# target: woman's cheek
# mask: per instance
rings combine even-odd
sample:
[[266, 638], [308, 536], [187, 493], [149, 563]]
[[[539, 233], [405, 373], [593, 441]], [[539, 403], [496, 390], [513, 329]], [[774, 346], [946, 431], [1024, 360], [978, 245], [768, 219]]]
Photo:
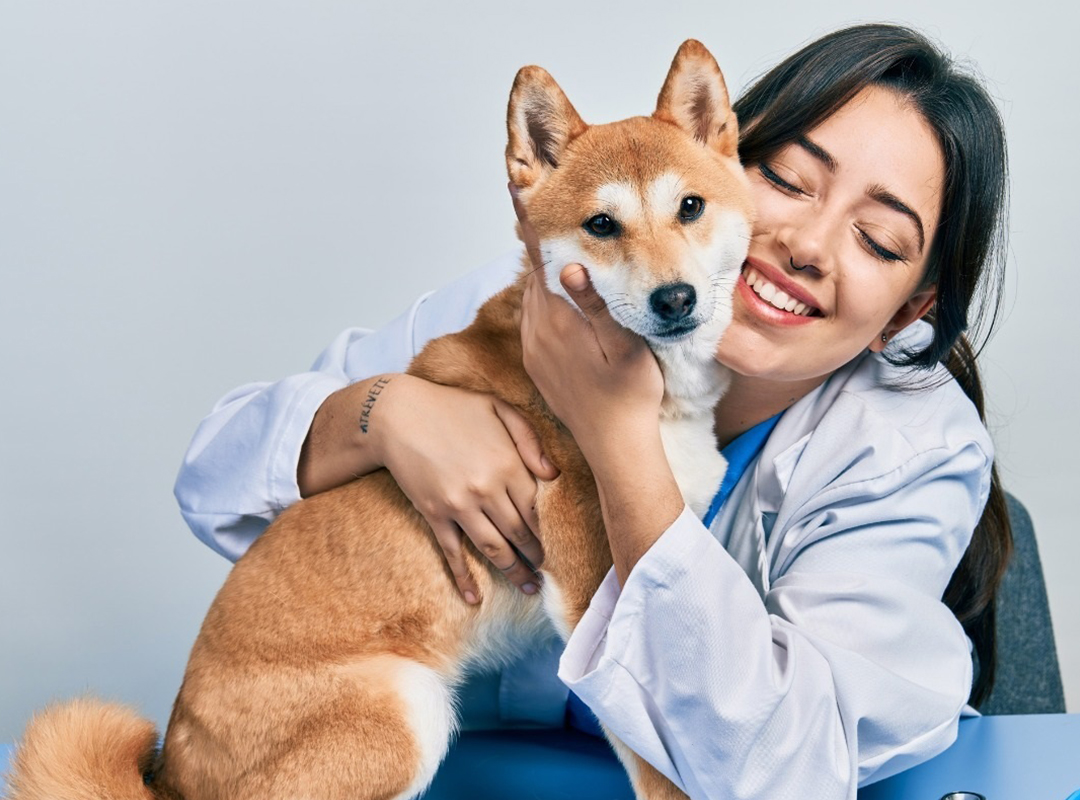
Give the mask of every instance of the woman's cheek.
[[775, 227], [776, 223], [784, 218], [785, 197], [773, 187], [765, 181], [755, 169], [751, 174], [751, 196], [756, 214], [753, 229], [753, 235], [760, 235], [768, 232]]

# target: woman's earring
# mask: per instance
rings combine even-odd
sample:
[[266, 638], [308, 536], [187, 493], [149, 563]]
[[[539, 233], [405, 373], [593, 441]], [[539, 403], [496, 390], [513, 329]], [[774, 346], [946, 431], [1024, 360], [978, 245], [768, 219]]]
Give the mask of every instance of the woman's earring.
[[888, 336], [884, 331], [881, 335], [881, 339], [882, 343], [886, 343], [887, 345], [888, 340]]

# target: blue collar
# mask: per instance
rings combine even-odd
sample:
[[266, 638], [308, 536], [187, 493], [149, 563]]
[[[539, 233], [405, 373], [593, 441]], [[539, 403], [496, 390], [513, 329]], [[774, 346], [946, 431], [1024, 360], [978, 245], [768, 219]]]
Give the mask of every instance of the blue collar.
[[705, 527], [710, 527], [715, 518], [750, 463], [757, 457], [783, 412], [759, 423], [738, 436], [720, 451], [728, 461], [728, 466], [720, 486], [703, 520]]

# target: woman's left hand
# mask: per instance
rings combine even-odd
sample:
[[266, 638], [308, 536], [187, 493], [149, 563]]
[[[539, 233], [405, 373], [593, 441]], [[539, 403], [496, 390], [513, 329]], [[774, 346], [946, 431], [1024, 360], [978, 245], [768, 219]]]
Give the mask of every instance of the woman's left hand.
[[[524, 366], [552, 410], [569, 429], [588, 460], [593, 445], [620, 440], [622, 434], [641, 425], [657, 426], [663, 391], [663, 377], [654, 355], [641, 337], [616, 323], [581, 265], [571, 264], [562, 269], [559, 280], [580, 311], [552, 292], [545, 286], [542, 269], [537, 269], [528, 277], [523, 302], [521, 330]], [[541, 263], [534, 233], [516, 196], [513, 200], [529, 255], [537, 267]]]
[[[624, 585], [635, 564], [683, 510], [683, 500], [668, 463], [660, 434], [659, 415], [664, 386], [660, 367], [644, 340], [616, 323], [580, 265], [569, 265], [560, 272], [561, 283], [581, 311], [547, 289], [541, 268], [529, 275], [523, 301], [521, 334], [526, 369], [554, 413], [567, 425], [593, 471], [618, 580]], [[515, 196], [515, 203], [524, 241], [534, 266], [542, 265], [536, 238]]]

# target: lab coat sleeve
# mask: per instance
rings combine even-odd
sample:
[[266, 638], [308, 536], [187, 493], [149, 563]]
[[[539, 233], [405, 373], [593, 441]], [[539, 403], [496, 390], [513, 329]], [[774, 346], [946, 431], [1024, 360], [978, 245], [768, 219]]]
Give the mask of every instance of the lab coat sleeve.
[[236, 561], [282, 509], [300, 499], [296, 473], [301, 449], [316, 411], [329, 394], [359, 380], [386, 372], [401, 372], [430, 339], [467, 327], [484, 301], [512, 282], [520, 264], [520, 251], [514, 251], [448, 285], [417, 300], [408, 310], [380, 330], [349, 329], [340, 334], [319, 357], [309, 371], [270, 383], [254, 383], [239, 387], [222, 398], [198, 428], [183, 461], [174, 489], [183, 517], [198, 538], [228, 559]]
[[837, 483], [806, 503], [780, 534], [788, 544], [784, 563], [773, 565], [773, 582], [763, 597], [715, 538], [687, 509], [636, 565], [621, 590], [612, 571], [568, 642], [559, 675], [618, 737], [694, 798], [855, 798], [857, 786], [878, 780], [936, 755], [952, 742], [973, 680], [969, 643], [960, 625], [940, 598], [968, 543], [987, 496], [991, 458], [977, 443], [920, 453], [875, 478]]

